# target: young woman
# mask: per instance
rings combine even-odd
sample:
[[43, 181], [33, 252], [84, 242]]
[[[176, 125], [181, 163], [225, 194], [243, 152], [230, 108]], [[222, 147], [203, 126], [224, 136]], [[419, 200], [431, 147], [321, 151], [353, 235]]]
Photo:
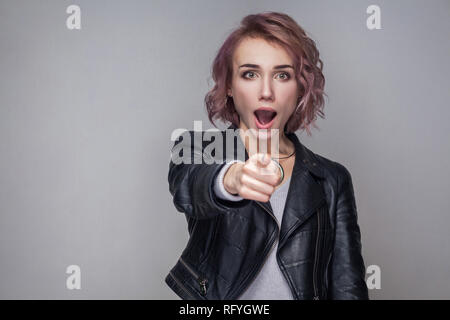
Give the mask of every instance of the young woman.
[[[212, 124], [216, 118], [231, 123], [227, 130], [238, 131], [238, 143], [245, 148], [245, 158], [227, 159], [221, 163], [186, 161], [182, 163], [170, 163], [168, 180], [175, 207], [187, 217], [190, 239], [180, 258], [165, 279], [170, 288], [183, 299], [368, 299], [357, 214], [351, 175], [344, 166], [312, 152], [301, 143], [295, 133], [299, 129], [305, 129], [309, 135], [318, 115], [323, 116], [324, 77], [322, 73], [322, 62], [315, 44], [292, 18], [282, 13], [267, 12], [244, 17], [240, 27], [230, 34], [219, 51], [213, 65], [213, 78], [216, 84], [205, 98], [207, 110]], [[175, 144], [192, 159], [205, 152], [204, 138], [199, 148], [192, 145], [192, 139], [179, 139]], [[226, 134], [222, 131], [223, 152], [227, 151]], [[273, 139], [277, 139], [277, 150], [269, 148]], [[260, 153], [261, 141], [266, 142], [266, 150]], [[251, 143], [257, 143], [257, 148], [250, 148]], [[189, 137], [194, 137], [192, 130]]]

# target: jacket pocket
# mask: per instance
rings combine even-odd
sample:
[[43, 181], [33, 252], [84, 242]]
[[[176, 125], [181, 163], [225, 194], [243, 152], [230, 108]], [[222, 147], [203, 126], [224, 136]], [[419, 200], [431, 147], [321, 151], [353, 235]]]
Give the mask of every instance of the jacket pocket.
[[181, 264], [188, 272], [194, 279], [196, 283], [196, 288], [194, 289], [199, 291], [199, 292], [202, 296], [206, 296], [208, 288], [208, 279], [204, 276], [203, 276], [193, 269], [193, 267], [188, 264], [181, 256], [179, 260]]
[[174, 275], [174, 274], [171, 270], [167, 276], [166, 275], [165, 281], [168, 286], [181, 298], [184, 300], [197, 300], [197, 296], [196, 298], [189, 289], [184, 285], [182, 283], [178, 277]]

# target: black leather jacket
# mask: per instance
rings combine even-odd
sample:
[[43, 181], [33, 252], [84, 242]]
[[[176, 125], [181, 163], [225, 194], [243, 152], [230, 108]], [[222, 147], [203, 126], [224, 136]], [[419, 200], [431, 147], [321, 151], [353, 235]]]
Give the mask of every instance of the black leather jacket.
[[[170, 192], [177, 210], [185, 214], [190, 238], [178, 261], [165, 278], [167, 284], [181, 299], [211, 300], [236, 300], [255, 278], [279, 237], [279, 245], [276, 253], [278, 264], [290, 288], [295, 299], [368, 299], [368, 291], [365, 281], [365, 267], [361, 252], [360, 230], [357, 221], [357, 212], [351, 175], [344, 166], [314, 153], [301, 144], [295, 133], [287, 134], [296, 147], [296, 157], [281, 226], [276, 221], [270, 204], [246, 199], [236, 202], [219, 199], [213, 192], [213, 183], [224, 163], [203, 164], [175, 164], [170, 161], [168, 178]], [[249, 159], [246, 151], [244, 159]], [[180, 139], [174, 145], [184, 141]], [[228, 129], [237, 127], [231, 125]]]

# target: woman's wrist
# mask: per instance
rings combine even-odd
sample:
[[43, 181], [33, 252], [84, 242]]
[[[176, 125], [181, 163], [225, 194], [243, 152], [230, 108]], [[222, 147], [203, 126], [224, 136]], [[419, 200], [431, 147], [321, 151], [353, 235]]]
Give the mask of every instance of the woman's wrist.
[[237, 170], [239, 169], [239, 166], [243, 166], [245, 164], [242, 162], [234, 162], [228, 169], [225, 173], [223, 181], [223, 184], [226, 191], [233, 195], [237, 195], [238, 193], [236, 179], [235, 180]]

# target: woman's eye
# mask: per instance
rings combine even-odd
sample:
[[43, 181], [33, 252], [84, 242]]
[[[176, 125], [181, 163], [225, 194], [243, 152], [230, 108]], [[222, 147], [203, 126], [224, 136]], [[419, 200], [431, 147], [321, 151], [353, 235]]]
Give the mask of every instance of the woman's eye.
[[[246, 75], [251, 74], [255, 75], [253, 74], [255, 73], [251, 71], [247, 71], [243, 73], [243, 77], [246, 78]], [[252, 78], [254, 77], [249, 77]]]
[[283, 80], [287, 80], [290, 79], [290, 74], [288, 73], [281, 73], [280, 75], [285, 77], [282, 77]]
[[[247, 71], [242, 74], [242, 76], [245, 78], [254, 78], [255, 73], [251, 71]], [[290, 74], [286, 72], [282, 72], [284, 73], [280, 73], [279, 76], [281, 76], [281, 79], [284, 80], [289, 80], [290, 78]], [[249, 77], [247, 77], [247, 75], [252, 75]]]

